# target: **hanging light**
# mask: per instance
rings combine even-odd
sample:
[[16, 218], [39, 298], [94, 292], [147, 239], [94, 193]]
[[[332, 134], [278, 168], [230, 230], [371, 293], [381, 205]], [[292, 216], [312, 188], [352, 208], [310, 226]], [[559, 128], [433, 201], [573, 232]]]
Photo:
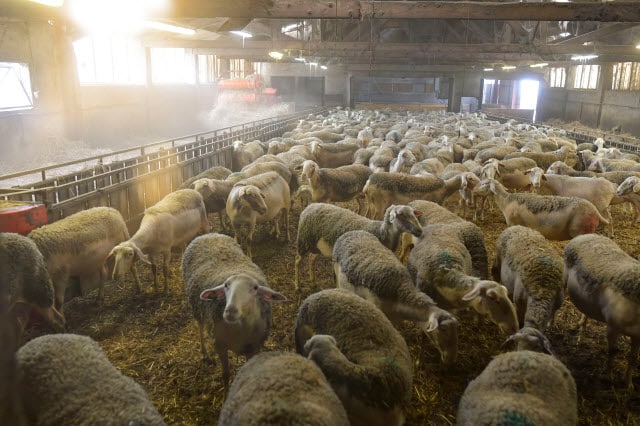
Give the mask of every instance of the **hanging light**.
[[281, 52], [277, 51], [271, 51], [268, 53], [271, 58], [278, 60], [282, 59], [284, 55]]
[[327, 68], [327, 66], [323, 65], [322, 65], [319, 67], [323, 70], [326, 70]]
[[492, 71], [495, 69], [493, 68], [489, 67], [491, 68], [484, 68], [483, 71], [487, 72]]
[[511, 70], [516, 69], [516, 66], [512, 66], [506, 65], [504, 66], [502, 66], [502, 70]]
[[542, 68], [548, 66], [548, 63], [538, 63], [530, 65], [531, 68]]
[[234, 31], [230, 31], [230, 33], [243, 37], [243, 39], [246, 38], [251, 38], [252, 36], [252, 34], [246, 31], [240, 30], [232, 30]]
[[307, 60], [303, 57], [295, 57], [294, 60], [300, 62], [304, 62]]
[[588, 60], [598, 58], [598, 55], [594, 54], [587, 54], [585, 55], [575, 55], [571, 56], [571, 60], [578, 61]]

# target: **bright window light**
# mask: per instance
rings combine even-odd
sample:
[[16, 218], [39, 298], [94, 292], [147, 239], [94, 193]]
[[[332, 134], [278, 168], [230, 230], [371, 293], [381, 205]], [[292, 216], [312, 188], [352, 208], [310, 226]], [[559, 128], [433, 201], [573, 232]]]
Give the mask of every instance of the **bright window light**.
[[248, 32], [240, 30], [233, 30], [235, 31], [230, 31], [230, 33], [240, 36], [244, 38], [251, 38], [252, 36], [252, 34]]
[[319, 67], [323, 70], [326, 70], [327, 68], [327, 66], [323, 65], [322, 65]]
[[195, 56], [191, 54], [190, 49], [180, 48], [151, 48], [151, 60], [152, 82], [156, 84], [195, 84], [196, 69], [195, 68]]
[[312, 66], [316, 66], [319, 64], [316, 62], [309, 62], [309, 65]]
[[294, 59], [294, 60], [300, 62], [304, 62], [306, 61], [304, 57], [297, 57], [295, 58]]
[[492, 71], [495, 69], [493, 68], [484, 68], [483, 71], [489, 72], [487, 71]]
[[271, 51], [270, 53], [269, 51], [269, 56], [274, 59], [279, 60], [283, 58], [283, 53], [276, 51]]
[[531, 68], [542, 68], [548, 66], [548, 63], [538, 63], [530, 65]]
[[189, 28], [172, 25], [160, 22], [152, 21], [144, 21], [143, 25], [148, 28], [175, 33], [183, 35], [191, 36], [195, 34], [195, 30]]
[[25, 109], [29, 109], [33, 107], [33, 99], [31, 87], [29, 69], [27, 64], [22, 63], [0, 62], [0, 111], [18, 110]]
[[571, 58], [571, 60], [578, 61], [588, 60], [598, 58], [598, 55], [592, 54], [588, 54], [586, 55], [573, 55]]
[[106, 84], [127, 84], [141, 85], [146, 83], [146, 63], [144, 49], [138, 40], [121, 35], [110, 35], [102, 34], [83, 38], [78, 40], [73, 43], [76, 60], [79, 84], [83, 85]]
[[504, 65], [506, 66], [502, 66], [502, 70], [512, 70], [516, 68], [516, 66], [512, 66]]
[[151, 13], [163, 10], [166, 5], [166, 0], [138, 0], [134, 2], [127, 0], [68, 0], [72, 18], [86, 30], [92, 33], [114, 33], [118, 32], [131, 33], [139, 32], [144, 29], [144, 22]]
[[64, 4], [64, 0], [29, 0], [32, 2], [48, 6], [55, 7], [60, 7]]
[[558, 36], [564, 38], [564, 37], [568, 37], [571, 36], [571, 33], [567, 32], [563, 32], [558, 35]]

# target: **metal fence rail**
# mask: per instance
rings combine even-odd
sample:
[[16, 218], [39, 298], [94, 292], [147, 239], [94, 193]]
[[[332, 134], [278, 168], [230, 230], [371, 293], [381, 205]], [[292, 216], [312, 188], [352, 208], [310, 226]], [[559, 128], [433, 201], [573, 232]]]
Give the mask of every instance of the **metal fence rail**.
[[[156, 142], [137, 147], [56, 165], [0, 176], [0, 200], [46, 204], [50, 222], [87, 208], [98, 206], [110, 206], [119, 210], [131, 228], [135, 229], [145, 209], [153, 205], [167, 194], [176, 189], [186, 180], [214, 166], [231, 167], [232, 143], [237, 140], [248, 141], [256, 139], [266, 141], [294, 128], [302, 118], [307, 117], [310, 113], [317, 114], [326, 112], [328, 108], [303, 111], [274, 118], [265, 119], [208, 132], [191, 135], [181, 138]], [[30, 184], [3, 188], [3, 183], [15, 178], [32, 176], [35, 180]], [[74, 166], [81, 170], [69, 173], [59, 173]]]

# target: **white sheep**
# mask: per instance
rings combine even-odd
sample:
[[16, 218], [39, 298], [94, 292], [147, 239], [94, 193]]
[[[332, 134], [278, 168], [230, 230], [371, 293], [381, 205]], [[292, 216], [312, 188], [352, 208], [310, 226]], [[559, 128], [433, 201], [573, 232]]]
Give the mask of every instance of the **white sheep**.
[[519, 324], [523, 327], [532, 327], [544, 333], [563, 301], [563, 261], [560, 255], [543, 235], [532, 229], [521, 226], [511, 226], [501, 233], [496, 243], [492, 268], [493, 277], [507, 288], [516, 308]]
[[351, 425], [392, 426], [404, 424], [405, 412], [411, 398], [413, 377], [413, 367], [410, 355], [404, 339], [382, 312], [371, 303], [344, 289], [330, 289], [315, 293], [305, 299], [299, 309], [295, 323], [294, 336], [297, 352], [307, 356], [319, 366], [345, 407]]
[[640, 262], [629, 255], [609, 238], [595, 234], [576, 236], [564, 248], [564, 282], [567, 287], [571, 301], [583, 314], [580, 324], [582, 331], [586, 325], [586, 316], [606, 323], [609, 352], [608, 368], [611, 372], [613, 355], [616, 350], [618, 335], [630, 336], [631, 342], [625, 379], [626, 387], [633, 390], [632, 373], [636, 369], [638, 353], [640, 346], [640, 328], [638, 319], [640, 315]]
[[309, 278], [311, 282], [315, 282], [315, 271], [316, 253], [329, 258], [332, 256], [333, 246], [338, 237], [344, 233], [353, 230], [366, 230], [374, 235], [387, 247], [394, 252], [398, 246], [402, 232], [407, 232], [417, 236], [421, 236], [422, 230], [417, 218], [421, 213], [408, 206], [390, 206], [387, 210], [382, 221], [371, 220], [361, 216], [347, 209], [324, 203], [312, 203], [303, 210], [300, 216], [296, 243], [297, 247], [294, 277], [295, 289], [299, 290], [300, 264], [304, 256], [309, 255]]
[[258, 354], [244, 364], [237, 373], [227, 395], [217, 425], [222, 426], [261, 426], [267, 424], [303, 424], [313, 426], [348, 426], [349, 422], [344, 407], [321, 371], [315, 363], [295, 353], [272, 351]]
[[393, 173], [406, 173], [408, 174], [416, 162], [416, 158], [414, 154], [410, 150], [406, 149], [402, 149], [399, 153], [397, 157], [392, 160], [389, 166], [389, 171]]
[[[71, 215], [57, 221], [33, 230], [28, 235], [37, 245], [45, 260], [47, 270], [53, 283], [55, 294], [55, 306], [61, 313], [67, 287], [72, 277], [77, 277], [80, 281], [82, 291], [82, 284], [99, 282], [98, 303], [102, 300], [104, 283], [108, 275], [106, 261], [112, 248], [129, 239], [129, 234], [125, 221], [118, 210], [108, 207], [94, 207]], [[136, 270], [131, 268], [138, 290], [141, 285]]]
[[280, 218], [282, 217], [284, 222], [286, 241], [290, 241], [289, 226], [289, 213], [291, 206], [290, 190], [286, 181], [277, 172], [268, 172], [238, 181], [229, 194], [226, 204], [226, 211], [231, 221], [236, 241], [245, 247], [248, 256], [251, 257], [251, 247], [256, 224], [267, 222], [273, 222], [276, 240], [280, 237]]
[[72, 334], [55, 334], [38, 337], [32, 340], [19, 349], [16, 355], [22, 401], [30, 424], [45, 425], [77, 425], [104, 424], [160, 426], [165, 424], [162, 417], [152, 403], [144, 389], [131, 378], [124, 375], [112, 365], [98, 343], [89, 337]]
[[507, 288], [496, 282], [472, 276], [472, 258], [454, 224], [433, 224], [424, 227], [422, 236], [416, 243], [408, 258], [407, 267], [417, 287], [435, 300], [438, 305], [444, 309], [462, 309], [471, 306], [479, 315], [487, 315], [507, 336], [518, 331], [518, 322], [514, 306], [509, 299]]
[[393, 324], [405, 320], [414, 321], [434, 343], [440, 354], [442, 361], [447, 364], [455, 362], [457, 352], [457, 319], [447, 311], [440, 309], [430, 297], [416, 288], [407, 269], [388, 248], [383, 245], [375, 236], [366, 231], [356, 230], [345, 233], [336, 240], [333, 251], [333, 264], [338, 287], [349, 290], [371, 302], [383, 311]]
[[351, 164], [352, 162], [354, 153], [361, 147], [356, 144], [345, 144], [325, 143], [311, 142], [311, 150], [316, 162], [320, 167], [327, 168], [334, 168]]
[[457, 412], [457, 424], [461, 426], [491, 425], [575, 425], [578, 421], [576, 384], [570, 372], [564, 364], [551, 355], [530, 351], [517, 351], [499, 355], [490, 362], [480, 375], [468, 384], [460, 401]]
[[50, 327], [57, 331], [63, 331], [65, 322], [63, 316], [54, 306], [55, 298], [53, 285], [46, 268], [44, 259], [33, 240], [21, 235], [12, 233], [0, 233], [0, 287], [0, 299], [7, 303], [8, 323], [12, 324], [14, 334], [19, 341], [27, 324], [34, 319], [43, 318]]
[[507, 225], [523, 225], [538, 230], [547, 238], [553, 240], [567, 240], [577, 235], [594, 232], [599, 223], [609, 224], [592, 203], [584, 199], [572, 197], [549, 196], [525, 193], [508, 193], [502, 184], [492, 179], [483, 180], [475, 190], [478, 194], [494, 194], [494, 198], [504, 217]]
[[365, 211], [364, 200], [364, 196], [362, 190], [372, 171], [368, 167], [361, 165], [349, 165], [336, 168], [320, 168], [318, 164], [310, 160], [306, 160], [302, 165], [301, 179], [308, 179], [312, 194], [312, 202], [344, 202], [349, 201], [355, 198], [358, 203], [358, 213]]
[[263, 144], [258, 139], [247, 143], [238, 140], [233, 142], [232, 161], [233, 166], [232, 169], [235, 172], [239, 171], [244, 167], [265, 154], [265, 150]]
[[162, 259], [164, 282], [164, 292], [168, 292], [169, 272], [169, 265], [171, 258], [171, 248], [176, 247], [182, 247], [200, 233], [209, 232], [210, 226], [202, 197], [198, 191], [190, 189], [181, 189], [168, 194], [154, 205], [146, 210], [136, 233], [130, 238], [114, 247], [109, 254], [115, 261], [113, 272], [113, 279], [121, 279], [130, 270], [135, 271], [135, 261], [140, 260], [151, 265], [155, 290], [158, 290], [157, 266], [161, 255]]
[[283, 295], [269, 288], [263, 272], [242, 251], [241, 247], [230, 237], [219, 234], [208, 234], [195, 238], [187, 247], [183, 256], [181, 265], [188, 305], [199, 326], [200, 341], [203, 358], [206, 362], [210, 361], [205, 341], [205, 334], [214, 339], [214, 347], [222, 365], [223, 386], [227, 389], [230, 375], [228, 355], [228, 350], [250, 358], [260, 350], [269, 335], [271, 324], [271, 301], [282, 301], [287, 300]]

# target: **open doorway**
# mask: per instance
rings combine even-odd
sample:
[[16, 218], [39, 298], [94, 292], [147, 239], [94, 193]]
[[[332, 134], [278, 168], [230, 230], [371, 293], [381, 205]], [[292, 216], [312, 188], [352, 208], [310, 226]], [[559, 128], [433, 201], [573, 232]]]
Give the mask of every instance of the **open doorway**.
[[538, 96], [539, 92], [539, 81], [534, 79], [524, 79], [517, 80], [483, 79], [482, 86], [482, 109], [488, 112], [493, 112], [500, 115], [506, 115], [531, 121], [535, 121]]

